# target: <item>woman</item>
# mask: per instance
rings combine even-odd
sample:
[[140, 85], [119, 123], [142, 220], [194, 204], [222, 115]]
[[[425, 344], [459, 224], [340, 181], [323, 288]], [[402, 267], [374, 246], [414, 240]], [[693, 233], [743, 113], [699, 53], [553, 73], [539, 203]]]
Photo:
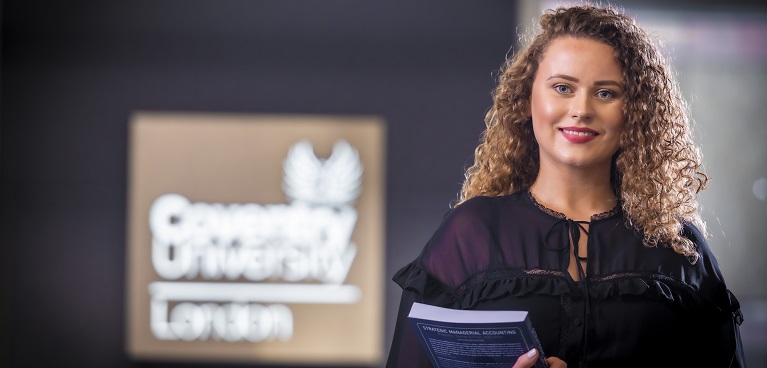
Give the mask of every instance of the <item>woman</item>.
[[397, 324], [387, 367], [430, 367], [428, 361], [405, 317], [414, 301], [457, 309], [528, 310], [544, 350], [522, 355], [513, 367], [532, 367], [538, 354], [543, 353], [551, 367], [679, 367], [684, 366], [743, 367], [744, 360], [739, 331], [742, 318], [737, 300], [728, 289], [706, 240], [706, 228], [698, 212], [697, 196], [709, 180], [701, 171], [701, 156], [691, 137], [689, 115], [670, 69], [660, 52], [631, 18], [610, 7], [584, 5], [550, 10], [539, 19], [541, 28], [532, 41], [504, 66], [473, 166], [468, 169], [460, 197], [416, 260], [402, 268], [393, 278], [403, 289]]

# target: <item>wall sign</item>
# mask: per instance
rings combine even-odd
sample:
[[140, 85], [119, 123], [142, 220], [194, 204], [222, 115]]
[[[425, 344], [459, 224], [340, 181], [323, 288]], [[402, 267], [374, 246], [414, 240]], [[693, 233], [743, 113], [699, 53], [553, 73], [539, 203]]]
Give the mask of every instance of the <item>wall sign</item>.
[[284, 116], [150, 113], [136, 113], [131, 121], [128, 210], [128, 293], [127, 297], [128, 353], [136, 359], [189, 360], [337, 364], [377, 364], [382, 357], [384, 226], [384, 185], [385, 129], [382, 120], [372, 117]]

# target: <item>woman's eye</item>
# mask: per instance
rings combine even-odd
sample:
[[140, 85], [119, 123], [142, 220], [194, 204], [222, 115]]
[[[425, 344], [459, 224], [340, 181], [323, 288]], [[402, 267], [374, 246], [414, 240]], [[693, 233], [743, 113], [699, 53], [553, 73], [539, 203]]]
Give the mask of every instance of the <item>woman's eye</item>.
[[613, 92], [608, 90], [601, 90], [597, 92], [597, 97], [605, 99], [613, 98], [617, 95]]
[[558, 85], [554, 86], [555, 90], [560, 93], [569, 93], [571, 90], [569, 86], [563, 85]]

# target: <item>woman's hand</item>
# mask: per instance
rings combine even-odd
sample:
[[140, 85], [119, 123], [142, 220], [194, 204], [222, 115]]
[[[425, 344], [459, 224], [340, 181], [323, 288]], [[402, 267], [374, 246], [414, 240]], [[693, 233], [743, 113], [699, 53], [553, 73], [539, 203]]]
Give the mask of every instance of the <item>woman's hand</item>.
[[[533, 368], [538, 358], [538, 353], [536, 349], [532, 349], [527, 353], [520, 356], [517, 360], [512, 368]], [[549, 368], [566, 368], [567, 364], [562, 360], [556, 357], [548, 357], [546, 360], [548, 364]]]

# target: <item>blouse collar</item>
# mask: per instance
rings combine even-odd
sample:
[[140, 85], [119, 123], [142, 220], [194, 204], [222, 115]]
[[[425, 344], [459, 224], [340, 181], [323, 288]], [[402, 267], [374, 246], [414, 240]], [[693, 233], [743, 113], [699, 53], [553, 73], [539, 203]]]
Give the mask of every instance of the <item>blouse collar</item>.
[[[549, 208], [538, 202], [532, 194], [528, 188], [526, 191], [528, 197], [533, 204], [542, 211], [551, 216], [560, 219], [567, 219], [566, 215], [562, 213]], [[589, 217], [591, 221], [602, 220], [611, 217], [615, 215], [620, 211], [621, 205], [619, 200], [614, 207], [610, 210], [595, 214]]]

